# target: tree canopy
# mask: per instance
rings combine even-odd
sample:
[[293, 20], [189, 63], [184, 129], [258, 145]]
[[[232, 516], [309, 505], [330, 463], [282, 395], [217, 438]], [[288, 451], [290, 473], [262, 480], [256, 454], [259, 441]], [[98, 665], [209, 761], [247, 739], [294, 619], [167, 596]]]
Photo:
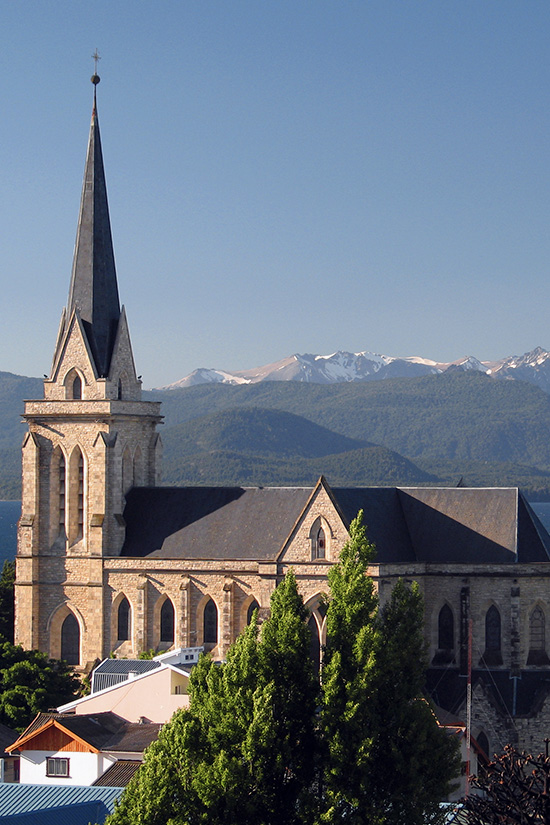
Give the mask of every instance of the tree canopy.
[[190, 681], [191, 708], [177, 712], [148, 751], [143, 765], [128, 786], [107, 825], [288, 825], [396, 825], [435, 822], [440, 816], [440, 806], [459, 767], [456, 742], [439, 729], [431, 707], [422, 694], [425, 666], [422, 601], [418, 588], [400, 581], [381, 610], [368, 568], [374, 554], [360, 516], [350, 526], [350, 538], [329, 574], [330, 595], [327, 600], [327, 641], [320, 681], [309, 654], [310, 640], [306, 611], [292, 570], [273, 592], [270, 617], [258, 627], [257, 614], [229, 651], [226, 663], [220, 666], [204, 655], [192, 671]]

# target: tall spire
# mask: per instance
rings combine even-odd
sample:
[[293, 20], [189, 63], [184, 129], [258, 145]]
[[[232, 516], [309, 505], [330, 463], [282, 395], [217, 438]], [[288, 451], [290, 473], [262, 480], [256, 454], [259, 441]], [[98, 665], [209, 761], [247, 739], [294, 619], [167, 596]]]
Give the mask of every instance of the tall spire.
[[104, 171], [96, 102], [96, 87], [100, 79], [95, 73], [91, 79], [94, 86], [94, 100], [76, 240], [66, 319], [67, 326], [75, 309], [78, 309], [99, 376], [108, 376], [113, 347], [120, 315], [120, 308]]

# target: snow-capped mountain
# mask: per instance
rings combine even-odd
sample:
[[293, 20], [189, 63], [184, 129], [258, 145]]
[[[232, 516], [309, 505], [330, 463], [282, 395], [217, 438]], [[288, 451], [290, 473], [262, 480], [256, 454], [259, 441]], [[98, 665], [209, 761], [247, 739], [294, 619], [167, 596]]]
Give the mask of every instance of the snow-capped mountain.
[[387, 378], [420, 376], [430, 374], [440, 374], [449, 370], [476, 370], [497, 378], [518, 379], [533, 383], [550, 394], [550, 352], [538, 348], [521, 356], [510, 356], [499, 361], [481, 361], [470, 355], [452, 362], [440, 362], [415, 356], [398, 357], [379, 354], [366, 351], [357, 353], [339, 351], [330, 355], [296, 354], [274, 363], [248, 370], [232, 372], [216, 369], [199, 368], [180, 380], [158, 389], [171, 390], [207, 383], [244, 384], [257, 383], [263, 381], [293, 381], [325, 384], [355, 381], [381, 380]]

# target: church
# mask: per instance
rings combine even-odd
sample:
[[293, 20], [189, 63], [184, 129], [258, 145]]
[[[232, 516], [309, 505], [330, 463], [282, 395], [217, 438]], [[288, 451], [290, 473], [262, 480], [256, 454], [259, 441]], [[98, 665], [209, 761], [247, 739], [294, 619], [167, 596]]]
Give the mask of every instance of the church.
[[68, 300], [61, 321], [43, 399], [25, 401], [24, 417], [28, 427], [22, 446], [22, 515], [19, 523], [16, 582], [16, 642], [65, 660], [84, 673], [108, 655], [132, 658], [145, 651], [203, 646], [221, 660], [256, 608], [265, 617], [274, 588], [292, 566], [309, 611], [313, 655], [319, 659], [325, 633], [322, 594], [327, 590], [327, 572], [346, 540], [350, 523], [360, 509], [377, 553], [371, 572], [383, 603], [398, 578], [419, 582], [425, 601], [425, 634], [429, 663], [428, 688], [437, 706], [465, 719], [467, 672], [473, 672], [472, 733], [487, 754], [510, 742], [538, 752], [550, 730], [550, 662], [545, 627], [550, 611], [550, 538], [518, 488], [332, 488], [323, 477], [311, 488], [166, 487], [160, 486], [162, 442], [156, 427], [162, 420], [159, 402], [143, 401], [125, 311], [119, 299], [96, 102], [97, 76], [93, 75], [94, 99]]

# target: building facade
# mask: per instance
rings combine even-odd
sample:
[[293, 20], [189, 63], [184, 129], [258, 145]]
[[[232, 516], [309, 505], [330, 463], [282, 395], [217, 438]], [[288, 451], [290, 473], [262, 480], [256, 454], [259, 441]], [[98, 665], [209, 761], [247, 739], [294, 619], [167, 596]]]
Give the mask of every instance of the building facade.
[[265, 616], [272, 592], [291, 566], [311, 613], [309, 624], [320, 657], [325, 630], [321, 597], [327, 588], [327, 572], [346, 540], [350, 523], [360, 509], [378, 554], [371, 571], [383, 602], [398, 577], [419, 581], [426, 602], [425, 631], [430, 667], [427, 684], [436, 703], [453, 713], [464, 714], [468, 647], [471, 642], [474, 688], [473, 735], [489, 752], [511, 741], [537, 750], [550, 728], [548, 635], [545, 628], [550, 611], [550, 538], [518, 489], [419, 488], [332, 489], [323, 477], [312, 488], [168, 488], [159, 486], [161, 445], [156, 425], [161, 421], [160, 404], [142, 400], [125, 312], [119, 301], [94, 87], [94, 102], [68, 302], [62, 316], [51, 372], [44, 382], [44, 399], [25, 402], [28, 431], [23, 444], [23, 488], [16, 575], [16, 642], [66, 660], [84, 672], [106, 656], [137, 657], [142, 651], [204, 646], [222, 659], [256, 607]]

